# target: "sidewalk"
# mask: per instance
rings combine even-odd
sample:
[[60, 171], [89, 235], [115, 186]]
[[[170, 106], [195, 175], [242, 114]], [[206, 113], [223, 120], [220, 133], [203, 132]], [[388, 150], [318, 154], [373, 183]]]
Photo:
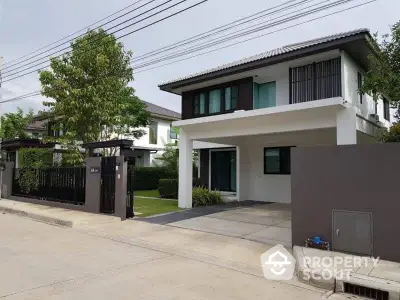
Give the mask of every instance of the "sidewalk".
[[121, 222], [119, 217], [96, 214], [73, 210], [28, 203], [5, 199], [0, 199], [0, 212], [26, 217], [42, 222], [67, 227], [83, 227], [95, 224], [116, 223]]

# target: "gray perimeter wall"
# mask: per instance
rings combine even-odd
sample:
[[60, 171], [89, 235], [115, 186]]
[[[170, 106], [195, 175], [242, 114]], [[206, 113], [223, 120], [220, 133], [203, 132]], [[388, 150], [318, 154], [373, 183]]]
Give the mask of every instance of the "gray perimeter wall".
[[323, 147], [298, 147], [292, 149], [292, 172], [291, 176], [292, 214], [292, 237], [293, 245], [303, 246], [305, 239], [317, 235], [331, 242], [332, 236], [332, 209], [367, 212], [371, 212], [373, 220], [373, 255], [389, 260], [400, 261], [400, 144], [373, 144], [368, 145], [331, 146]]

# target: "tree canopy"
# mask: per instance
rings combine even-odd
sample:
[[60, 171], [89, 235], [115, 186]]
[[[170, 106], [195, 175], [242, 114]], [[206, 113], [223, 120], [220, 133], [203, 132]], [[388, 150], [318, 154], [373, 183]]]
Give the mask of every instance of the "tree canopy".
[[26, 130], [27, 126], [32, 122], [33, 114], [33, 110], [31, 109], [25, 114], [23, 110], [19, 106], [16, 113], [7, 113], [0, 117], [0, 123], [1, 121], [0, 128], [0, 137], [6, 140], [20, 138], [28, 138], [29, 136]]
[[59, 58], [51, 58], [50, 70], [41, 71], [39, 77], [41, 82], [43, 95], [54, 100], [42, 102], [48, 109], [47, 114], [56, 120], [56, 124], [64, 133], [55, 140], [67, 146], [76, 148], [77, 143], [99, 141], [125, 137], [139, 138], [145, 132], [137, 128], [147, 126], [149, 119], [149, 113], [145, 110], [146, 106], [135, 94], [134, 88], [128, 85], [133, 79], [133, 70], [130, 65], [132, 53], [124, 49], [123, 44], [117, 41], [114, 36], [107, 33], [101, 28], [96, 31], [89, 31], [83, 36], [71, 43], [71, 51]]
[[400, 22], [399, 22], [391, 27], [391, 33], [384, 35], [380, 38], [375, 33], [373, 43], [375, 46], [376, 50], [374, 55], [370, 55], [369, 59], [370, 67], [364, 79], [364, 83], [361, 91], [371, 95], [388, 97], [391, 101], [393, 105], [399, 106], [400, 96]]

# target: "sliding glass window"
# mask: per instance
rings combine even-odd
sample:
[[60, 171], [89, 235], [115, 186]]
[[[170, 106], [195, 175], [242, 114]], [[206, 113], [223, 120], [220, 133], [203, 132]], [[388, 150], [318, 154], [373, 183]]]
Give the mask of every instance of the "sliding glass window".
[[221, 112], [221, 91], [220, 89], [216, 89], [209, 92], [209, 113], [212, 114]]

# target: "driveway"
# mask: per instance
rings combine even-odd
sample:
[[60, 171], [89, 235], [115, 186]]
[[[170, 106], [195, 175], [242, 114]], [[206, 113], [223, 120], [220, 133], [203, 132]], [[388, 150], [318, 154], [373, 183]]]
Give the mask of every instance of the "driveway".
[[55, 300], [72, 299], [189, 299], [249, 299], [283, 300], [300, 299], [319, 300], [325, 291], [306, 286], [295, 280], [282, 282], [269, 281], [262, 276], [259, 255], [268, 249], [267, 245], [247, 240], [169, 226], [133, 221], [89, 224], [78, 228], [64, 228], [37, 222], [26, 218], [0, 213], [0, 298], [9, 300], [26, 299], [51, 299]]
[[264, 203], [249, 201], [244, 202], [230, 203], [224, 205], [218, 206], [201, 207], [162, 216], [144, 219], [147, 223], [148, 222], [211, 233], [227, 236], [236, 237], [272, 245], [281, 244], [291, 248], [291, 208], [290, 204], [271, 203]]

